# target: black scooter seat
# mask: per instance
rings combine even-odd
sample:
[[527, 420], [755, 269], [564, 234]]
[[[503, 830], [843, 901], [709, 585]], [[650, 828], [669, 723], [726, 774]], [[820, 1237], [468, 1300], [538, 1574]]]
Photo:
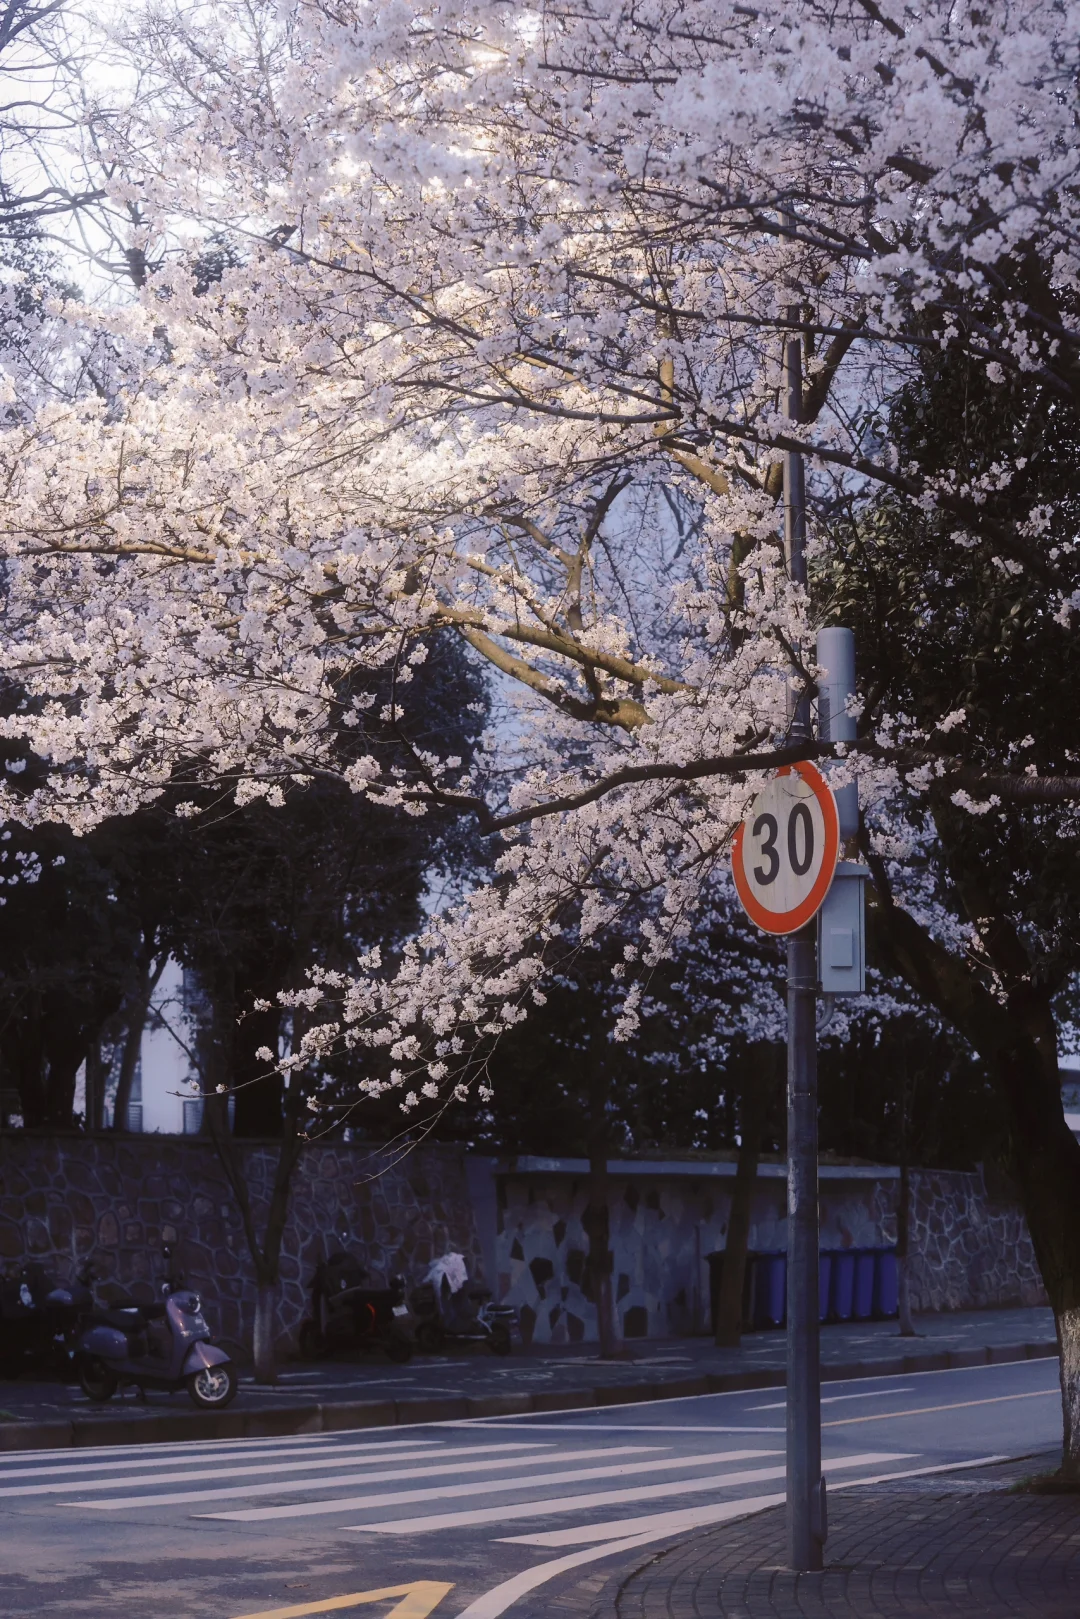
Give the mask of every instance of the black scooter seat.
[[388, 1290], [372, 1289], [361, 1285], [357, 1285], [328, 1295], [327, 1300], [328, 1305], [332, 1307], [344, 1303], [352, 1303], [365, 1301], [375, 1303], [391, 1297]]
[[147, 1320], [160, 1319], [165, 1313], [165, 1305], [153, 1303], [151, 1304], [135, 1304], [96, 1309], [91, 1316], [92, 1325], [104, 1325], [128, 1333], [140, 1330]]
[[98, 1309], [93, 1312], [91, 1319], [93, 1324], [109, 1326], [125, 1332], [135, 1330], [141, 1325], [141, 1317], [136, 1307], [117, 1307], [106, 1309]]

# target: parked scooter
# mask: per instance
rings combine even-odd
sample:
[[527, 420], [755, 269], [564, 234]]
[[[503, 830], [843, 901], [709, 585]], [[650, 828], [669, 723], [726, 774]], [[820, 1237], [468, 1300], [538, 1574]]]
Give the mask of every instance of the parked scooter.
[[339, 1247], [317, 1265], [312, 1286], [312, 1316], [302, 1322], [299, 1333], [299, 1352], [304, 1359], [317, 1359], [336, 1350], [382, 1348], [393, 1363], [408, 1362], [414, 1349], [408, 1326], [409, 1309], [405, 1301], [406, 1282], [402, 1276], [391, 1277], [385, 1289], [365, 1286], [369, 1273], [355, 1257], [344, 1250], [345, 1232], [338, 1237]]
[[464, 1258], [457, 1254], [447, 1254], [430, 1266], [424, 1282], [413, 1291], [410, 1300], [417, 1321], [416, 1342], [423, 1353], [438, 1353], [450, 1343], [484, 1342], [493, 1354], [505, 1355], [511, 1352], [516, 1313], [513, 1307], [493, 1304], [491, 1290], [481, 1285], [469, 1283]]
[[39, 1263], [29, 1262], [15, 1275], [0, 1280], [0, 1376], [15, 1378], [25, 1370], [63, 1372], [69, 1367], [71, 1345], [79, 1317], [92, 1303], [88, 1266], [80, 1271], [77, 1280], [70, 1284], [58, 1284], [54, 1275]]
[[94, 1402], [108, 1401], [121, 1385], [134, 1384], [143, 1394], [149, 1388], [173, 1391], [186, 1387], [195, 1405], [219, 1410], [230, 1403], [237, 1390], [237, 1372], [226, 1351], [212, 1343], [199, 1295], [182, 1287], [182, 1279], [173, 1272], [171, 1250], [164, 1249], [168, 1270], [162, 1286], [163, 1303], [142, 1304], [129, 1298], [110, 1306], [95, 1306], [83, 1317], [75, 1354], [80, 1384], [87, 1397]]

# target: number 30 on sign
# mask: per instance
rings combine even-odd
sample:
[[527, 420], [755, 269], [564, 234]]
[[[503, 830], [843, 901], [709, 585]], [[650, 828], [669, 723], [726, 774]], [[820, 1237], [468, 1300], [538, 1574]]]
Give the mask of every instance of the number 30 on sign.
[[812, 763], [801, 762], [783, 768], [759, 793], [734, 836], [732, 856], [733, 877], [740, 900], [749, 917], [764, 931], [779, 935], [795, 933], [816, 915], [832, 883], [839, 854], [839, 829], [836, 802], [827, 781]]

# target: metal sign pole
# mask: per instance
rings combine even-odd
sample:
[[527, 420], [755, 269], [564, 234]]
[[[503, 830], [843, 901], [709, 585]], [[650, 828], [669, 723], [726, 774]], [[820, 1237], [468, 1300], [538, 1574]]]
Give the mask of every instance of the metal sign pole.
[[[789, 937], [787, 959], [787, 1140], [788, 1176], [787, 1377], [787, 1501], [789, 1564], [795, 1571], [821, 1570], [826, 1532], [824, 1482], [821, 1471], [818, 1245], [819, 1241], [818, 1186], [816, 1008], [816, 927], [813, 923]], [[785, 546], [789, 576], [794, 583], [806, 585], [804, 468], [800, 453], [786, 451], [783, 462]], [[794, 423], [802, 418], [801, 337], [793, 334], [784, 343], [783, 390], [785, 414]], [[792, 741], [811, 736], [810, 700], [804, 696], [794, 706], [791, 727]], [[786, 310], [787, 320], [797, 323], [801, 314], [797, 305]]]

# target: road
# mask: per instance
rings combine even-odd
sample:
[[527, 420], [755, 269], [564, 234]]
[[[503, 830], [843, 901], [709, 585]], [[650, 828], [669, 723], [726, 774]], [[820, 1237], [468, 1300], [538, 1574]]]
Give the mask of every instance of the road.
[[[760, 1390], [568, 1413], [282, 1439], [11, 1453], [0, 1458], [0, 1609], [5, 1619], [109, 1615], [109, 1619], [265, 1619], [365, 1609], [376, 1619], [498, 1619], [530, 1619], [544, 1612], [545, 1595], [619, 1551], [657, 1545], [701, 1525], [721, 1522], [783, 1498], [783, 1393]], [[827, 1385], [823, 1407], [825, 1466], [831, 1492], [881, 1478], [1036, 1453], [1061, 1442], [1056, 1362], [1044, 1360]]]
[[[739, 1348], [719, 1351], [708, 1337], [635, 1341], [630, 1361], [599, 1361], [595, 1345], [530, 1345], [501, 1360], [476, 1347], [444, 1356], [417, 1356], [406, 1366], [393, 1366], [380, 1356], [335, 1359], [312, 1366], [285, 1365], [276, 1387], [257, 1386], [245, 1372], [236, 1410], [264, 1411], [316, 1402], [327, 1404], [519, 1395], [547, 1396], [596, 1387], [607, 1389], [650, 1381], [663, 1382], [714, 1375], [781, 1372], [786, 1364], [786, 1335], [782, 1330], [746, 1333]], [[821, 1330], [823, 1368], [894, 1361], [900, 1356], [957, 1354], [979, 1358], [984, 1350], [1009, 1346], [1019, 1350], [1008, 1359], [1024, 1359], [1023, 1345], [1053, 1346], [1056, 1332], [1052, 1312], [1046, 1307], [919, 1314], [916, 1339], [898, 1339], [895, 1320], [828, 1323]], [[11, 1420], [46, 1422], [123, 1418], [137, 1424], [161, 1414], [180, 1416], [192, 1409], [185, 1393], [174, 1396], [151, 1391], [144, 1405], [128, 1397], [104, 1407], [91, 1407], [77, 1385], [23, 1379], [0, 1383], [0, 1425]]]

